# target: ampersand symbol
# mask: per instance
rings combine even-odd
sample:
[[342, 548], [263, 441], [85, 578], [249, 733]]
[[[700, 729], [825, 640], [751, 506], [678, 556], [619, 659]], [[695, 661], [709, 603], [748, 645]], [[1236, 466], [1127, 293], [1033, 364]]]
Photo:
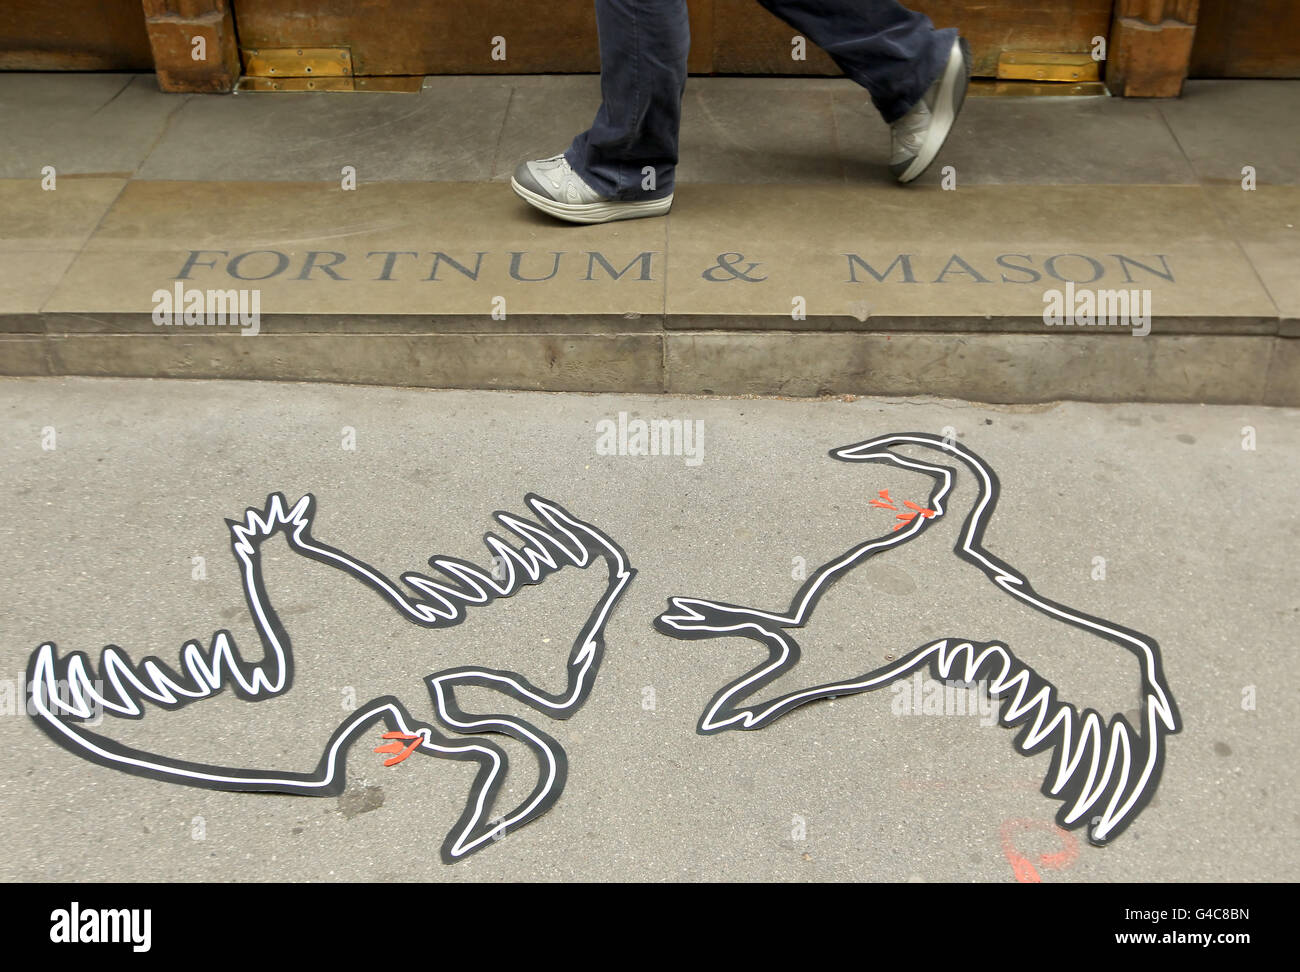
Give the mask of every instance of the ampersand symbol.
[[[738, 252], [730, 251], [718, 255], [716, 264], [703, 271], [702, 276], [712, 282], [726, 282], [731, 279], [740, 279], [749, 282], [763, 282], [767, 277], [755, 277], [749, 276], [760, 263], [751, 261], [744, 270], [738, 270], [737, 265], [744, 255]], [[722, 278], [715, 276], [714, 272], [719, 270], [725, 271], [731, 276]]]

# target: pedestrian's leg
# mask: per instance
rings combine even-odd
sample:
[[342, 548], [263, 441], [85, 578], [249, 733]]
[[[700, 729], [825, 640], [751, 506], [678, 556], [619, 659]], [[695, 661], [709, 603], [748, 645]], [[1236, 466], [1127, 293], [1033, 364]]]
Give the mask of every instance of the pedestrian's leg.
[[[618, 200], [645, 200], [665, 197], [673, 192], [683, 92], [686, 80], [690, 36], [687, 0], [595, 0], [600, 49], [602, 103], [590, 128], [576, 137], [563, 155], [578, 175], [601, 195]], [[651, 166], [652, 177], [644, 171]]]
[[936, 30], [927, 15], [907, 9], [894, 0], [757, 0], [766, 9], [795, 28], [828, 53], [846, 75], [866, 88], [885, 121], [892, 124], [906, 114], [923, 96], [947, 65], [957, 33], [955, 29]]
[[970, 78], [970, 51], [964, 39], [959, 38], [955, 29], [936, 30], [927, 15], [907, 9], [895, 0], [758, 0], [761, 5], [824, 48], [845, 74], [867, 89], [874, 104], [891, 129], [890, 170], [901, 183], [912, 182], [930, 167], [946, 142], [964, 102]]

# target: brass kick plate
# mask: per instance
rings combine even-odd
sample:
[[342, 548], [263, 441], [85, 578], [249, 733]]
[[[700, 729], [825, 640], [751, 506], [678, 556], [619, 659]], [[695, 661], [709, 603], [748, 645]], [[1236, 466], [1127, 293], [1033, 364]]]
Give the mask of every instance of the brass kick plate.
[[422, 88], [423, 76], [349, 77], [314, 77], [302, 78], [256, 77], [244, 76], [239, 82], [238, 91], [306, 91], [418, 93]]
[[1044, 83], [1029, 81], [1005, 81], [986, 79], [978, 79], [971, 82], [968, 94], [972, 97], [1030, 97], [1034, 96], [1067, 97], [1089, 97], [1106, 96], [1108, 92], [1103, 82], [1063, 83], [1056, 82]]
[[998, 80], [1025, 80], [1047, 82], [1068, 82], [1075, 83], [1098, 82], [1100, 78], [1100, 64], [1088, 53], [1002, 51], [999, 57], [997, 76]]
[[334, 78], [351, 77], [353, 73], [351, 53], [349, 48], [289, 48], [261, 49], [241, 48], [245, 76], [265, 78]]

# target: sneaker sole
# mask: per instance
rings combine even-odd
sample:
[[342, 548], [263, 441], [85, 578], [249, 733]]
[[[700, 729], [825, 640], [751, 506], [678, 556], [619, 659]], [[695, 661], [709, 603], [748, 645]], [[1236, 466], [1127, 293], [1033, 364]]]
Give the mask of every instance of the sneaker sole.
[[898, 178], [900, 183], [908, 183], [919, 177], [934, 161], [947, 139], [963, 104], [969, 85], [969, 67], [965, 50], [960, 37], [954, 42], [954, 51], [948, 60], [936, 103], [932, 111], [933, 119], [920, 150], [909, 166]]
[[658, 199], [635, 202], [609, 201], [581, 204], [563, 203], [530, 190], [523, 186], [512, 177], [511, 185], [516, 194], [536, 208], [558, 218], [571, 222], [588, 224], [655, 216], [666, 214], [672, 206], [673, 194]]

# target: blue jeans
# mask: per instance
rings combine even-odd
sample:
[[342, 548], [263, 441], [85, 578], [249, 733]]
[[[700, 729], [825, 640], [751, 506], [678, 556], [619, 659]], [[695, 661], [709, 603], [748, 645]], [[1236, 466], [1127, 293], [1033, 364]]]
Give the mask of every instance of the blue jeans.
[[[579, 176], [602, 195], [621, 200], [648, 200], [673, 193], [678, 152], [678, 138], [690, 40], [687, 0], [594, 0], [600, 48], [602, 102], [590, 129], [577, 136], [563, 154]], [[953, 29], [936, 30], [927, 15], [907, 9], [894, 0], [757, 0], [763, 6], [826, 51], [845, 74], [865, 88], [887, 124], [897, 120], [916, 104], [944, 68], [957, 32]], [[647, 165], [654, 170], [654, 189], [645, 189]]]

